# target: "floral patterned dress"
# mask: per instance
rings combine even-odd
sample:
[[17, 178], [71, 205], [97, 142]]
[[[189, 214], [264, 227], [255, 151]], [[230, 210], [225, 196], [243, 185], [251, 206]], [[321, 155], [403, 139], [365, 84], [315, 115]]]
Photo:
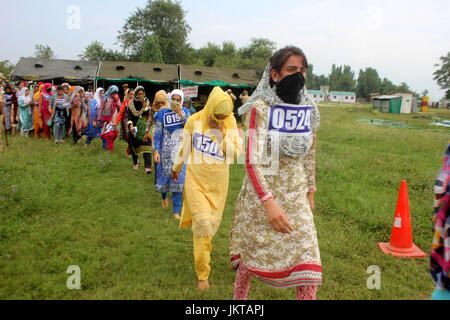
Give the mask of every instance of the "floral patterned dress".
[[[172, 168], [178, 152], [178, 149], [181, 143], [183, 129], [190, 114], [188, 109], [182, 108], [185, 117], [182, 121], [176, 118], [176, 114], [170, 109], [162, 109], [154, 116], [156, 130], [155, 131], [155, 144], [154, 148], [160, 153], [160, 163], [155, 165], [156, 183], [156, 192], [161, 193], [171, 192], [175, 193], [179, 193], [183, 192], [186, 170], [186, 165], [184, 165], [178, 177], [178, 181], [173, 181], [170, 175], [172, 171]], [[172, 119], [176, 119], [172, 123]]]
[[[275, 160], [267, 161], [265, 155], [270, 154], [271, 144], [268, 140], [267, 127], [270, 107], [264, 100], [260, 99], [254, 103], [249, 119], [249, 131], [246, 154], [246, 164], [247, 172], [238, 198], [235, 207], [235, 213], [231, 235], [230, 250], [231, 260], [234, 267], [242, 263], [249, 269], [252, 274], [264, 282], [276, 288], [303, 286], [312, 286], [321, 284], [322, 274], [321, 262], [314, 219], [307, 197], [308, 190], [315, 188], [315, 145], [314, 143], [304, 157], [293, 157], [280, 153]], [[294, 230], [291, 234], [280, 233], [274, 230], [268, 221], [262, 202], [270, 198], [274, 199], [285, 211]], [[311, 130], [311, 134], [315, 137], [315, 131]]]

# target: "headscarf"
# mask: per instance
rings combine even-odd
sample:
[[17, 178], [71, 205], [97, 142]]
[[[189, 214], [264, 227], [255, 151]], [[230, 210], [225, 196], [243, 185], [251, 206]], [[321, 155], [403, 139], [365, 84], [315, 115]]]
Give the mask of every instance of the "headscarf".
[[52, 89], [49, 93], [47, 90], [48, 88], [54, 86], [50, 83], [46, 83], [45, 82], [43, 91], [46, 95], [47, 94], [51, 96], [53, 96], [53, 93]]
[[96, 91], [94, 95], [94, 99], [95, 99], [97, 103], [96, 107], [98, 110], [101, 106], [101, 103], [100, 92], [105, 90], [103, 88], [99, 87]]
[[[150, 102], [145, 95], [145, 88], [141, 86], [139, 86], [135, 88], [134, 92], [133, 97], [130, 101], [128, 106], [131, 112], [134, 116], [139, 117], [146, 111], [149, 110], [150, 106]], [[139, 91], [143, 91], [144, 93], [145, 105], [143, 105], [140, 101], [136, 99], [136, 95]], [[135, 105], [135, 103], [138, 107], [139, 109], [138, 111]]]
[[119, 91], [118, 87], [115, 85], [111, 85], [113, 86], [110, 86], [103, 96], [103, 98], [105, 98], [110, 97], [112, 93], [118, 93]]
[[28, 92], [28, 95], [26, 95], [26, 91], [30, 89], [28, 87], [24, 87], [24, 93], [21, 97], [21, 98], [25, 105], [29, 103], [30, 101], [31, 103], [32, 95], [31, 97], [31, 92]]
[[42, 91], [43, 91], [44, 85], [42, 84], [43, 85], [39, 85], [39, 89], [38, 91], [34, 93], [34, 100], [37, 101], [39, 100], [39, 97]]
[[[311, 122], [311, 132], [300, 136], [285, 136], [271, 135], [270, 137], [273, 141], [273, 143], [277, 143], [282, 153], [288, 156], [295, 157], [305, 157], [313, 143], [313, 136], [312, 132], [318, 129], [320, 121], [320, 114], [316, 104], [306, 93], [306, 87], [303, 87], [299, 92], [299, 105], [312, 105]], [[243, 115], [251, 111], [255, 102], [260, 99], [264, 100], [269, 106], [273, 106], [285, 104], [276, 94], [276, 86], [271, 87], [270, 83], [272, 66], [269, 62], [255, 91], [247, 102], [238, 109], [238, 114]]]
[[164, 108], [168, 106], [168, 102], [167, 93], [163, 90], [159, 90], [155, 95], [152, 107], [154, 108], [154, 109], [158, 107], [157, 104], [157, 103], [162, 101], [164, 102], [164, 106], [160, 108], [160, 109]]
[[184, 94], [182, 90], [176, 89], [169, 94], [169, 103], [168, 107], [171, 111], [172, 109], [172, 97], [175, 95], [179, 95], [181, 98], [180, 107], [183, 107], [184, 98]]
[[80, 86], [76, 86], [72, 94], [70, 100], [71, 105], [76, 97], [77, 93], [78, 93], [82, 90], [85, 90]]
[[[200, 111], [193, 115], [194, 121], [201, 121], [201, 129], [203, 134], [210, 129], [209, 124], [209, 117], [211, 116], [217, 121], [224, 122], [224, 131], [228, 129], [236, 130], [236, 122], [233, 116], [233, 103], [231, 97], [219, 87], [214, 87], [208, 98], [207, 102], [204, 108]], [[217, 114], [229, 116], [223, 120], [217, 120], [214, 115]], [[193, 130], [193, 128], [184, 127], [189, 131]], [[197, 130], [197, 124], [194, 124], [194, 126]]]

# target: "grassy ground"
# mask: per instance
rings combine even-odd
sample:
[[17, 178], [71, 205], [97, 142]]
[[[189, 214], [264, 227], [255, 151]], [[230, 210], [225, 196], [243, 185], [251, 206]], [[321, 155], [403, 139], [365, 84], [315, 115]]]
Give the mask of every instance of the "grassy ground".
[[[211, 291], [197, 292], [192, 253], [192, 232], [187, 229], [180, 230], [169, 209], [161, 209], [160, 196], [154, 192], [154, 175], [144, 175], [142, 166], [137, 172], [132, 169], [132, 162], [125, 154], [126, 145], [122, 142], [116, 143], [116, 154], [104, 152], [98, 139], [87, 150], [81, 145], [54, 145], [47, 141], [12, 136], [8, 150], [0, 155], [0, 299], [232, 299], [235, 273], [229, 263], [228, 248], [233, 209], [245, 173], [243, 165], [232, 165], [228, 199], [221, 228], [213, 240]], [[318, 299], [428, 299], [434, 287], [427, 270], [429, 258], [395, 258], [382, 254], [376, 242], [389, 242], [400, 182], [407, 179], [414, 241], [427, 255], [432, 241], [430, 233], [434, 178], [439, 170], [450, 132], [448, 128], [429, 126], [435, 116], [450, 120], [450, 111], [432, 109], [428, 114], [394, 115], [373, 112], [367, 105], [344, 106], [327, 104], [320, 107], [322, 119], [318, 135], [317, 184], [315, 217], [323, 266], [323, 285], [319, 288]], [[272, 289], [253, 278], [248, 299], [295, 299], [295, 289], [282, 290]], [[356, 121], [361, 117], [406, 121], [419, 129], [402, 129], [378, 127]], [[81, 268], [81, 290], [69, 290], [65, 284], [69, 275], [65, 272], [71, 264]], [[365, 271], [374, 264], [381, 269], [381, 290], [368, 290], [366, 283], [369, 276]]]

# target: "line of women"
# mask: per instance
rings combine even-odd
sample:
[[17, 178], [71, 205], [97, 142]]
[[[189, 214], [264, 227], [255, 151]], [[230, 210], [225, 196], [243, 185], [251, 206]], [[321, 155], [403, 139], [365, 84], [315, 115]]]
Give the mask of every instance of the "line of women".
[[[239, 110], [239, 114], [245, 117], [249, 132], [246, 142], [245, 164], [246, 174], [234, 208], [234, 217], [230, 240], [230, 258], [232, 266], [237, 271], [234, 286], [234, 299], [247, 299], [252, 277], [256, 277], [272, 287], [281, 288], [296, 287], [298, 299], [315, 299], [318, 286], [322, 281], [322, 268], [313, 214], [315, 185], [315, 156], [316, 134], [320, 118], [317, 106], [305, 93], [305, 77], [308, 66], [306, 55], [297, 47], [285, 47], [273, 55], [256, 90], [251, 97]], [[163, 207], [168, 207], [168, 193], [172, 194], [174, 217], [180, 220], [180, 228], [192, 227], [194, 267], [197, 277], [199, 291], [211, 288], [209, 282], [212, 241], [220, 226], [227, 197], [229, 178], [229, 165], [237, 160], [244, 148], [233, 112], [233, 102], [230, 95], [217, 86], [213, 89], [203, 110], [192, 115], [183, 105], [184, 96], [182, 90], [174, 90], [167, 96], [164, 91], [157, 93], [151, 106], [143, 87], [128, 91], [124, 103], [119, 102], [118, 87], [112, 86], [106, 92], [99, 87], [90, 103], [88, 120], [83, 120], [83, 106], [82, 89], [76, 88], [68, 101], [59, 89], [52, 107], [43, 119], [51, 118], [62, 126], [64, 111], [70, 105], [74, 141], [79, 138], [81, 130], [86, 130], [88, 137], [86, 144], [100, 136], [109, 150], [117, 135], [117, 126], [122, 120], [126, 122], [128, 149], [135, 170], [139, 165], [138, 155], [142, 154], [147, 175], [151, 170], [151, 152], [155, 163], [155, 189], [161, 196]], [[44, 84], [39, 104], [41, 115], [51, 102], [51, 93]], [[297, 120], [293, 126], [293, 116]]]
[[[257, 88], [250, 99], [238, 110], [241, 116], [249, 115], [246, 122], [249, 132], [246, 143], [246, 171], [241, 190], [235, 205], [230, 245], [230, 258], [233, 266], [237, 271], [234, 287], [234, 298], [240, 300], [247, 299], [252, 277], [256, 277], [271, 286], [278, 288], [296, 287], [298, 299], [315, 299], [318, 286], [322, 281], [322, 267], [313, 215], [315, 184], [315, 140], [320, 118], [317, 105], [305, 95], [305, 77], [308, 66], [305, 54], [297, 47], [285, 47], [273, 55]], [[184, 180], [184, 200], [182, 208], [180, 227], [192, 227], [193, 236], [195, 269], [198, 280], [198, 290], [209, 290], [210, 263], [212, 248], [211, 242], [219, 227], [227, 196], [229, 176], [229, 164], [236, 160], [242, 150], [242, 146], [233, 113], [233, 105], [230, 95], [216, 87], [211, 93], [204, 109], [188, 119], [183, 130], [181, 146], [172, 169], [171, 178], [175, 182]], [[293, 126], [293, 116], [297, 120]]]

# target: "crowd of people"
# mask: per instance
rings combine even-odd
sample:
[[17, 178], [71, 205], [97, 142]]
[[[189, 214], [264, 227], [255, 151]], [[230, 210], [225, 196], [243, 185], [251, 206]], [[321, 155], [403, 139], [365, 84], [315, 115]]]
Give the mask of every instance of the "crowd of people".
[[[102, 139], [104, 148], [114, 153], [114, 142], [119, 136], [128, 143], [127, 153], [133, 161], [133, 169], [139, 169], [139, 154], [144, 158], [145, 175], [152, 173], [152, 159], [155, 165], [155, 191], [161, 194], [161, 207], [168, 208], [168, 194], [172, 193], [174, 219], [179, 220], [180, 228], [191, 227], [193, 234], [194, 267], [200, 290], [208, 290], [212, 247], [211, 242], [219, 228], [227, 197], [229, 178], [229, 167], [243, 151], [244, 142], [241, 138], [233, 111], [233, 102], [237, 99], [231, 92], [215, 87], [210, 94], [203, 109], [199, 111], [192, 109], [182, 90], [158, 91], [151, 101], [147, 96], [144, 87], [126, 88], [121, 102], [118, 87], [97, 88], [94, 93], [90, 86], [86, 92], [82, 87], [65, 84], [54, 86], [48, 83], [30, 84], [20, 82], [7, 84], [0, 102], [3, 106], [6, 130], [10, 133], [14, 125], [22, 136], [53, 138], [55, 143], [63, 143], [69, 134], [76, 144], [84, 134], [87, 148], [95, 138]], [[316, 104], [305, 93], [305, 78], [308, 65], [306, 57], [300, 49], [292, 46], [278, 50], [272, 57], [257, 88], [251, 96], [244, 92], [239, 97], [244, 103], [238, 110], [249, 130], [245, 145], [245, 160], [246, 174], [234, 208], [234, 216], [230, 239], [230, 260], [233, 268], [237, 270], [234, 286], [234, 298], [240, 300], [247, 299], [252, 277], [256, 277], [270, 286], [277, 288], [296, 287], [297, 299], [315, 300], [318, 286], [322, 284], [322, 266], [313, 212], [314, 208], [316, 153], [316, 134], [320, 121], [320, 115]], [[436, 187], [437, 199], [431, 273], [438, 289], [436, 295], [448, 294], [448, 242], [449, 217], [449, 148]], [[295, 127], [285, 114], [298, 115]], [[275, 162], [276, 170], [270, 167]]]

